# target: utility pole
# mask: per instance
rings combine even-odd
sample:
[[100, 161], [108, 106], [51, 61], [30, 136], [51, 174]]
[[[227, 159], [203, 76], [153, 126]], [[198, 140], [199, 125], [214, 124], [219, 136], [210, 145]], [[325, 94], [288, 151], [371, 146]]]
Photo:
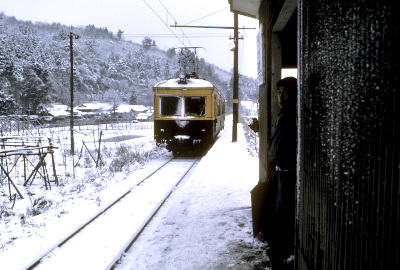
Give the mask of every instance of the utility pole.
[[74, 136], [74, 113], [73, 109], [74, 105], [74, 60], [73, 43], [73, 39], [78, 39], [81, 37], [71, 32], [70, 33], [69, 37], [70, 39], [70, 92], [71, 96], [70, 107], [70, 129], [71, 145], [71, 149], [70, 151], [71, 155], [75, 155]]
[[238, 122], [239, 96], [239, 82], [238, 61], [239, 42], [238, 33], [238, 13], [234, 12], [234, 46], [235, 44], [234, 51], [234, 68], [233, 89], [233, 117], [232, 138], [232, 142], [236, 142], [237, 140], [237, 126]]

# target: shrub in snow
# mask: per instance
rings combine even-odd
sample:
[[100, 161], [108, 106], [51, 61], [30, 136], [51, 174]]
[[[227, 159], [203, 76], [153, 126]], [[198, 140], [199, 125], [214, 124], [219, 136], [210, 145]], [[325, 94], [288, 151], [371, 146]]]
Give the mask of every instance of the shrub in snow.
[[110, 165], [109, 166], [110, 171], [113, 172], [121, 172], [123, 168], [124, 167], [130, 164], [135, 162], [137, 155], [137, 153], [131, 148], [125, 145], [121, 145], [116, 151], [116, 155], [112, 160]]
[[146, 162], [153, 157], [157, 156], [157, 153], [161, 150], [154, 146], [149, 147], [145, 144], [137, 144], [129, 145], [121, 144], [116, 150], [114, 157], [109, 165], [109, 170], [112, 172], [121, 172], [125, 168], [129, 168], [130, 165], [138, 164], [142, 164]]
[[9, 205], [10, 203], [8, 197], [4, 197], [0, 199], [0, 219], [1, 219], [13, 216], [14, 214], [14, 212], [10, 209]]
[[32, 207], [27, 209], [27, 212], [28, 216], [34, 216], [39, 215], [43, 213], [51, 207], [52, 203], [52, 201], [47, 198], [46, 198], [43, 196], [33, 200], [33, 202]]

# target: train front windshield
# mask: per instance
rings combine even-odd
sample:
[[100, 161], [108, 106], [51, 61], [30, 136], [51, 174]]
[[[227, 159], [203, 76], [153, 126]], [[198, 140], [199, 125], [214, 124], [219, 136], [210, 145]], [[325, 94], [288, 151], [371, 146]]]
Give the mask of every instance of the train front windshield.
[[179, 116], [181, 115], [182, 107], [182, 101], [180, 97], [161, 97], [161, 115], [166, 116]]
[[206, 111], [206, 97], [202, 96], [191, 96], [183, 97], [169, 96], [161, 97], [161, 115], [164, 116], [204, 116]]
[[189, 97], [185, 97], [185, 115], [188, 116], [203, 116], [205, 113], [205, 102], [206, 98], [204, 97], [196, 97], [193, 96]]

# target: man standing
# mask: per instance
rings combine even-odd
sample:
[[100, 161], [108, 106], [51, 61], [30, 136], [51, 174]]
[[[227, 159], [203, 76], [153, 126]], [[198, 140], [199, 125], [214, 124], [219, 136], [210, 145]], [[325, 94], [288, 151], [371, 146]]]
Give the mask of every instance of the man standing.
[[271, 149], [270, 153], [271, 161], [270, 165], [272, 181], [275, 182], [276, 192], [273, 192], [276, 197], [275, 202], [275, 219], [274, 223], [270, 228], [274, 230], [267, 233], [270, 235], [268, 241], [271, 248], [269, 254], [272, 264], [274, 270], [289, 269], [294, 269], [294, 252], [295, 230], [296, 178], [297, 144], [297, 115], [296, 111], [297, 89], [297, 80], [293, 77], [287, 77], [277, 82], [277, 97], [280, 108], [280, 112], [277, 119], [277, 125], [271, 140]]

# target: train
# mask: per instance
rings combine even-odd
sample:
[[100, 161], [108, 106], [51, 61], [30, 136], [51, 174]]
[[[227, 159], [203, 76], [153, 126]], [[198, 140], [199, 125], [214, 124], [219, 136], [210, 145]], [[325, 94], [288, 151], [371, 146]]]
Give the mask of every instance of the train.
[[178, 78], [171, 79], [159, 82], [153, 87], [154, 97], [154, 138], [157, 145], [166, 144], [166, 148], [175, 156], [179, 154], [200, 150], [206, 150], [211, 146], [218, 135], [224, 129], [225, 123], [225, 110], [226, 100], [212, 83], [204, 79], [200, 79], [195, 72], [190, 74], [180, 73]]

